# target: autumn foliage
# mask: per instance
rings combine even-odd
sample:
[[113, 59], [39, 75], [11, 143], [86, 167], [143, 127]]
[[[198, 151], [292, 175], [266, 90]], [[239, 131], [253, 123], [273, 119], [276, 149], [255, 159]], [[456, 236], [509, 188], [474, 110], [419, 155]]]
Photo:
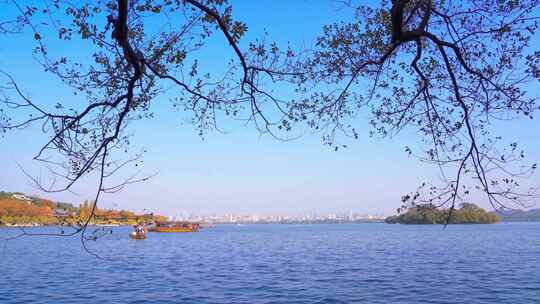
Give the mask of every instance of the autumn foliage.
[[49, 200], [36, 197], [29, 197], [25, 196], [28, 200], [16, 198], [13, 193], [0, 192], [0, 225], [29, 224], [51, 225], [64, 224], [79, 224], [90, 220], [91, 223], [113, 224], [129, 224], [140, 221], [163, 220], [164, 217], [151, 214], [143, 215], [139, 215], [131, 211], [123, 210], [113, 210], [97, 209], [93, 210], [93, 203], [86, 201], [76, 207], [68, 203], [60, 203]]
[[0, 199], [0, 217], [3, 216], [53, 216], [52, 209], [48, 206], [38, 206], [29, 202], [27, 202], [15, 199]]

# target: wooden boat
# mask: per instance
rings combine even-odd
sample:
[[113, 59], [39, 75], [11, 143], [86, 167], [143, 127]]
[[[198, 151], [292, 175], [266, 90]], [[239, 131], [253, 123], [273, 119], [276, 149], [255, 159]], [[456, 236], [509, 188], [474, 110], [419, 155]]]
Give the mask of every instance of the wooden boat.
[[131, 239], [145, 239], [147, 238], [146, 234], [139, 234], [135, 232], [131, 232], [133, 233], [129, 233], [131, 234], [129, 235]]
[[148, 229], [146, 225], [138, 225], [134, 226], [134, 231], [131, 233], [129, 235], [131, 239], [146, 239], [147, 237]]
[[154, 225], [150, 227], [149, 231], [154, 232], [197, 232], [200, 228], [200, 223], [190, 222], [168, 221], [156, 221]]

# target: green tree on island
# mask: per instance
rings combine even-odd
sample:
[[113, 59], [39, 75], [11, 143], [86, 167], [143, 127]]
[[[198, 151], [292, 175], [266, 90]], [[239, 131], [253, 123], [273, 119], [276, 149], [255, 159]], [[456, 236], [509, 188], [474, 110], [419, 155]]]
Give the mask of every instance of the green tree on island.
[[402, 224], [485, 224], [496, 223], [500, 221], [499, 216], [493, 212], [488, 212], [474, 204], [470, 203], [462, 203], [459, 207], [453, 210], [449, 209], [441, 209], [432, 204], [423, 204], [412, 207], [402, 214], [388, 217], [385, 220], [386, 223], [395, 224], [397, 223]]

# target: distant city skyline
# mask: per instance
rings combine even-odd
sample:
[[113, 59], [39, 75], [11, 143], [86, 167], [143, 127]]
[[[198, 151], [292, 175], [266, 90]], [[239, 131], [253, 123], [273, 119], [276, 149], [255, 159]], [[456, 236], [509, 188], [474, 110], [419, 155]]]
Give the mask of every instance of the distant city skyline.
[[231, 214], [208, 215], [186, 214], [168, 217], [172, 220], [191, 221], [210, 223], [260, 223], [283, 222], [324, 222], [335, 221], [344, 222], [367, 221], [382, 221], [386, 216], [382, 214], [361, 214], [350, 211], [348, 212], [339, 212], [324, 214], [315, 214], [315, 213], [299, 215], [275, 215], [253, 214]]

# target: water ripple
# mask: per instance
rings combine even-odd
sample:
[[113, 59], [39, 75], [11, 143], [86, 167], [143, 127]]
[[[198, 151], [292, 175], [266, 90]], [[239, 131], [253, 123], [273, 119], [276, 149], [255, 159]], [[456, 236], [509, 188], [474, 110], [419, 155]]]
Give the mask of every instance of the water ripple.
[[[407, 226], [376, 224], [342, 225], [272, 225], [222, 226], [192, 234], [151, 234], [147, 241], [132, 241], [127, 238], [128, 228], [118, 228], [109, 237], [90, 243], [91, 249], [108, 260], [103, 262], [85, 254], [78, 239], [52, 238], [28, 238], [8, 242], [0, 254], [0, 303], [279, 303], [529, 303], [540, 303], [540, 224], [536, 223], [516, 224], [452, 226], [443, 231], [440, 226]], [[10, 235], [10, 229], [0, 229], [0, 236]]]

